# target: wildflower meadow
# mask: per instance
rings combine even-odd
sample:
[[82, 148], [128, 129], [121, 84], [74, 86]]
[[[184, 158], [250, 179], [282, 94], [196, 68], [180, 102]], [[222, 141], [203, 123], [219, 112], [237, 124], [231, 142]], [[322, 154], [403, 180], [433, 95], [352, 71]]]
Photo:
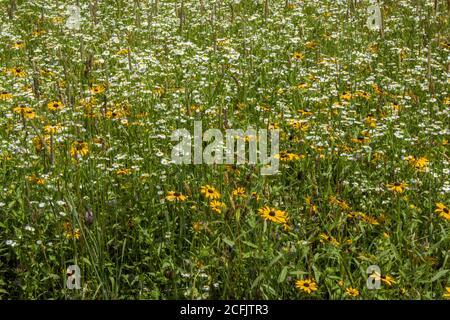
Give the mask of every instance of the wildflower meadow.
[[256, 299], [260, 300], [343, 299], [450, 299], [450, 28], [450, 0], [84, 0], [70, 1], [40, 0], [1, 0], [0, 14], [0, 299]]

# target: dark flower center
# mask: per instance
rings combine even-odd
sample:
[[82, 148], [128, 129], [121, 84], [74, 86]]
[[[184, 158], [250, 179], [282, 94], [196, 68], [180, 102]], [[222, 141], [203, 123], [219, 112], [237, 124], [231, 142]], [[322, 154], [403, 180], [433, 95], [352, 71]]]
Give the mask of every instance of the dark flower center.
[[213, 189], [208, 189], [207, 192], [211, 194], [215, 192], [214, 191]]
[[393, 186], [397, 187], [401, 186], [401, 183], [397, 182], [393, 184], [395, 185]]
[[276, 214], [277, 213], [273, 210], [270, 210], [269, 212], [269, 216], [274, 217]]
[[449, 213], [449, 209], [448, 208], [444, 208], [443, 211], [444, 213], [448, 214]]
[[179, 197], [181, 194], [177, 192], [175, 192], [174, 195], [175, 197]]

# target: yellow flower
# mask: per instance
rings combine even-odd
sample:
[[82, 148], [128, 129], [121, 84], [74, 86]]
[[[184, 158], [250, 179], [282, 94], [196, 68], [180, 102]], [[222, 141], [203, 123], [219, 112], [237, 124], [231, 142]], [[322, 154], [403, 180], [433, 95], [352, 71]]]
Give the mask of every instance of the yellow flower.
[[357, 143], [363, 144], [366, 143], [370, 143], [370, 137], [363, 135], [359, 135], [358, 137], [354, 138], [351, 139], [352, 142]]
[[392, 286], [392, 284], [396, 283], [396, 282], [393, 277], [389, 276], [390, 275], [383, 276], [376, 272], [375, 272], [368, 277], [370, 277], [375, 279], [376, 280], [381, 281], [387, 285], [390, 286]]
[[162, 96], [164, 93], [164, 88], [158, 86], [153, 89], [153, 93], [158, 96]]
[[76, 228], [73, 234], [73, 238], [77, 240], [80, 238], [80, 229]]
[[292, 153], [290, 153], [285, 151], [281, 151], [280, 153], [274, 156], [275, 158], [279, 159], [284, 162], [286, 162], [300, 159], [302, 157], [296, 154]]
[[33, 175], [27, 177], [27, 179], [31, 182], [33, 182], [37, 184], [38, 185], [43, 185], [45, 184], [45, 180], [44, 178], [40, 178], [36, 177], [33, 173]]
[[120, 50], [117, 52], [117, 55], [127, 55], [129, 52], [129, 50], [125, 48]]
[[104, 92], [105, 90], [105, 86], [103, 85], [97, 85], [93, 87], [90, 90], [91, 93], [95, 95], [95, 94], [99, 94]]
[[119, 119], [124, 117], [125, 116], [125, 112], [119, 109], [115, 109], [113, 110], [108, 110], [105, 115], [107, 119]]
[[130, 174], [132, 170], [128, 168], [125, 168], [121, 169], [117, 169], [116, 172], [117, 175], [128, 175]]
[[14, 43], [12, 46], [12, 48], [17, 49], [21, 49], [25, 47], [25, 43], [23, 41], [19, 40], [15, 42]]
[[14, 96], [10, 93], [5, 91], [1, 91], [3, 92], [0, 92], [0, 100], [11, 100], [13, 97]]
[[169, 191], [166, 197], [167, 200], [170, 201], [177, 201], [184, 202], [187, 198], [188, 197], [178, 192], [173, 191]]
[[436, 212], [440, 215], [439, 216], [445, 219], [450, 221], [450, 212], [448, 207], [442, 203], [436, 203], [436, 207], [435, 212]]
[[314, 40], [313, 41], [309, 41], [305, 43], [305, 47], [309, 49], [315, 48], [317, 44]]
[[193, 226], [193, 228], [195, 232], [199, 232], [202, 228], [203, 227], [203, 223], [201, 222], [194, 222], [192, 228]]
[[384, 94], [383, 90], [377, 85], [375, 84], [370, 85], [372, 86], [372, 88], [377, 94], [382, 95]]
[[384, 276], [381, 276], [381, 281], [389, 286], [392, 286], [392, 284], [396, 283], [396, 282], [393, 277], [392, 277], [388, 275]]
[[363, 214], [360, 216], [362, 220], [363, 221], [369, 224], [374, 225], [379, 225], [379, 224], [378, 220], [374, 217], [368, 216], [364, 214]]
[[359, 97], [366, 99], [369, 99], [370, 98], [370, 94], [364, 91], [357, 91], [354, 95], [354, 96]]
[[12, 111], [21, 115], [26, 119], [31, 119], [35, 118], [36, 115], [33, 109], [29, 107], [22, 106], [16, 107]]
[[304, 58], [304, 54], [300, 52], [295, 52], [293, 55], [293, 59], [298, 60], [302, 60]]
[[70, 152], [71, 156], [75, 157], [82, 156], [82, 157], [86, 156], [89, 152], [88, 144], [85, 142], [80, 140], [72, 143], [72, 146]]
[[218, 213], [221, 213], [223, 207], [224, 208], [225, 208], [225, 204], [223, 202], [215, 200], [214, 200], [210, 202], [209, 205], [212, 210]]
[[280, 224], [286, 224], [287, 222], [287, 216], [285, 211], [280, 210], [266, 206], [265, 207], [258, 209], [258, 213], [266, 220], [274, 222]]
[[47, 104], [48, 109], [52, 111], [58, 111], [63, 109], [64, 108], [64, 104], [60, 101], [52, 101]]
[[365, 122], [369, 127], [374, 128], [377, 126], [377, 119], [373, 117], [369, 116], [365, 118]]
[[347, 100], [347, 101], [352, 99], [352, 94], [349, 92], [345, 92], [339, 97], [343, 100]]
[[234, 197], [241, 198], [246, 198], [246, 193], [244, 188], [240, 187], [239, 187], [234, 190], [233, 190], [232, 194]]
[[251, 195], [252, 199], [256, 199], [254, 200], [258, 201], [260, 200], [260, 197], [257, 192], [252, 192]]
[[61, 130], [61, 125], [59, 124], [55, 124], [57, 125], [46, 125], [44, 128], [45, 133], [50, 134], [55, 134], [60, 132]]
[[297, 280], [295, 284], [296, 288], [299, 289], [299, 290], [309, 294], [313, 292], [319, 290], [315, 281], [311, 279], [306, 279], [304, 280]]
[[293, 119], [294, 120], [291, 120], [289, 124], [295, 129], [297, 129], [303, 131], [307, 131], [309, 127], [309, 124], [305, 121], [301, 121]]
[[409, 155], [411, 156], [406, 157], [406, 159], [405, 160], [409, 162], [409, 164], [419, 171], [424, 171], [427, 169], [429, 161], [426, 157], [414, 158], [416, 157]]
[[200, 193], [207, 199], [219, 199], [221, 196], [221, 194], [213, 187], [209, 185], [205, 185], [200, 188]]
[[406, 188], [408, 185], [406, 183], [402, 182], [394, 182], [396, 183], [387, 184], [386, 186], [387, 188], [395, 193], [403, 193]]
[[445, 291], [446, 289], [446, 291], [443, 295], [444, 298], [450, 299], [450, 287], [446, 287]]
[[350, 287], [348, 288], [346, 288], [346, 293], [348, 296], [355, 297], [359, 296], [360, 293], [359, 292], [357, 289]]
[[7, 72], [12, 75], [17, 77], [22, 78], [26, 76], [27, 74], [25, 70], [21, 67], [15, 67], [7, 69]]

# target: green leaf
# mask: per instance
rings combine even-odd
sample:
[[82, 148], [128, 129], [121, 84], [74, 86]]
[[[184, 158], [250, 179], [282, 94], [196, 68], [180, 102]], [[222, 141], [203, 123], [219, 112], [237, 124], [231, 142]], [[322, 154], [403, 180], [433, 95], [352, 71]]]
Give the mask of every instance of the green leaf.
[[252, 289], [256, 287], [260, 281], [264, 278], [264, 274], [260, 274], [253, 282], [251, 288]]
[[85, 257], [84, 258], [83, 256], [81, 260], [89, 266], [91, 266], [91, 262]]
[[226, 238], [223, 238], [223, 241], [228, 245], [232, 247], [236, 246], [234, 245], [236, 244], [232, 241]]
[[433, 282], [439, 279], [445, 275], [450, 270], [446, 269], [448, 270], [441, 270], [435, 274], [431, 280], [429, 281], [432, 282]]
[[286, 265], [282, 270], [278, 278], [278, 283], [281, 283], [285, 281], [287, 274], [288, 268]]
[[269, 269], [284, 256], [281, 253], [271, 261], [268, 266], [267, 269]]
[[253, 248], [258, 249], [258, 246], [250, 242], [246, 241], [242, 241], [243, 243]]

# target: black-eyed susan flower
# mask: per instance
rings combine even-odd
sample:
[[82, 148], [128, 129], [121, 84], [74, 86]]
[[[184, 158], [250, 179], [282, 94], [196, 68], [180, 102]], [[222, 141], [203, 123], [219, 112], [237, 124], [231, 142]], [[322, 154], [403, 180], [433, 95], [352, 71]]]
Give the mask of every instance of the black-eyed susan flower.
[[268, 206], [261, 207], [263, 208], [258, 209], [258, 213], [266, 220], [274, 222], [280, 224], [286, 224], [287, 222], [287, 216], [286, 212], [275, 208], [272, 208]]
[[120, 55], [127, 55], [129, 52], [129, 50], [125, 48], [121, 49], [115, 54]]
[[353, 297], [356, 297], [360, 295], [359, 290], [351, 287], [347, 288], [346, 289], [346, 295]]
[[378, 220], [374, 217], [366, 215], [367, 214], [362, 213], [360, 216], [361, 220], [366, 223], [372, 225], [378, 225], [380, 224]]
[[387, 188], [395, 193], [403, 193], [407, 187], [408, 186], [406, 183], [402, 182], [394, 182], [396, 183], [391, 183], [386, 185]]
[[13, 49], [21, 49], [25, 47], [25, 42], [20, 40], [18, 40], [14, 42], [12, 46]]
[[440, 215], [439, 216], [447, 220], [450, 220], [450, 212], [448, 207], [442, 203], [438, 202], [440, 203], [436, 203], [436, 207], [435, 212], [436, 212]]
[[222, 196], [221, 195], [214, 187], [209, 185], [205, 185], [200, 188], [200, 192], [206, 199], [210, 199], [215, 200], [213, 199], [218, 199]]
[[379, 95], [383, 95], [384, 93], [382, 89], [376, 84], [372, 84], [371, 86], [372, 88], [375, 92], [376, 93]]
[[293, 161], [296, 160], [300, 159], [300, 156], [296, 154], [287, 152], [288, 151], [281, 151], [280, 153], [274, 156], [276, 158], [283, 162]]
[[296, 120], [294, 119], [290, 121], [289, 124], [291, 126], [295, 129], [303, 131], [307, 131], [310, 126], [307, 121]]
[[312, 279], [306, 279], [302, 280], [297, 280], [295, 283], [295, 287], [299, 290], [304, 292], [305, 293], [310, 294], [318, 290], [318, 287], [316, 282]]
[[131, 174], [132, 170], [133, 169], [127, 168], [119, 168], [121, 169], [117, 169], [115, 173], [118, 175], [127, 175]]
[[156, 87], [151, 91], [156, 95], [159, 96], [162, 96], [164, 93], [164, 88], [158, 86]]
[[233, 197], [240, 198], [246, 198], [246, 193], [244, 188], [240, 187], [237, 188], [232, 191], [232, 193]]
[[27, 180], [34, 183], [38, 185], [44, 185], [46, 181], [45, 178], [37, 177], [37, 176], [33, 174], [33, 175], [27, 177]]
[[370, 98], [370, 94], [364, 91], [359, 91], [355, 92], [354, 96], [356, 97], [365, 98], [363, 99], [368, 99]]
[[371, 116], [369, 116], [365, 118], [365, 121], [366, 125], [372, 128], [376, 128], [377, 124], [377, 119]]
[[1, 91], [0, 94], [0, 100], [5, 100], [3, 101], [10, 100], [13, 98], [13, 95], [10, 93], [6, 91]]
[[295, 52], [292, 57], [295, 60], [299, 60], [299, 61], [303, 59], [304, 58], [304, 54], [300, 52]]
[[48, 103], [47, 106], [50, 111], [59, 111], [63, 109], [64, 108], [64, 104], [60, 101], [52, 101]]
[[166, 197], [166, 200], [171, 201], [175, 201], [184, 202], [187, 198], [188, 197], [179, 192], [173, 191], [169, 191]]
[[55, 134], [61, 132], [62, 128], [60, 124], [55, 124], [57, 125], [48, 125], [44, 126], [44, 132], [48, 134]]
[[100, 84], [101, 85], [96, 85], [91, 88], [90, 90], [91, 94], [95, 95], [98, 94], [103, 93], [105, 90], [106, 89], [105, 86]]
[[7, 72], [11, 75], [15, 76], [16, 77], [22, 78], [26, 76], [27, 74], [24, 68], [22, 67], [15, 67], [7, 69]]
[[341, 94], [340, 98], [343, 100], [347, 100], [347, 101], [351, 100], [353, 96], [351, 92], [343, 92], [345, 93]]
[[297, 90], [298, 89], [304, 89], [308, 88], [309, 84], [308, 86], [308, 83], [304, 82], [302, 82], [296, 85]]
[[257, 192], [251, 192], [251, 198], [257, 201], [261, 200], [260, 199], [260, 197]]
[[18, 106], [18, 107], [13, 108], [13, 112], [19, 114], [25, 118], [26, 119], [31, 119], [35, 118], [36, 115], [34, 111], [31, 107], [22, 106]]
[[396, 282], [393, 277], [392, 277], [389, 275], [384, 275], [386, 276], [381, 276], [381, 281], [385, 284], [389, 286], [391, 286], [396, 283]]
[[46, 147], [46, 150], [49, 152], [53, 151], [49, 142], [50, 138], [51, 137], [47, 135], [43, 137], [43, 139], [36, 137], [32, 138], [32, 142], [36, 152], [40, 152], [41, 151]]
[[377, 272], [375, 272], [368, 277], [370, 277], [378, 281], [381, 281], [388, 286], [391, 286], [396, 283], [396, 282], [392, 276], [388, 275], [381, 275]]
[[216, 212], [217, 213], [221, 213], [223, 208], [225, 208], [225, 204], [223, 202], [216, 200], [214, 200], [210, 202], [209, 205], [212, 211]]
[[318, 208], [317, 207], [313, 202], [311, 197], [305, 197], [305, 202], [307, 207], [309, 208], [311, 214], [312, 212], [313, 214], [318, 212]]
[[405, 160], [412, 166], [417, 170], [422, 172], [427, 170], [429, 162], [428, 158], [424, 157], [421, 157], [417, 158], [411, 155], [405, 158]]
[[198, 221], [196, 223], [195, 221], [192, 225], [192, 227], [195, 232], [199, 232], [201, 231], [203, 227], [203, 223]]
[[70, 153], [72, 157], [76, 157], [80, 156], [82, 157], [86, 156], [89, 152], [88, 143], [81, 140], [80, 140], [78, 141], [73, 142], [71, 148]]
[[313, 41], [308, 41], [305, 43], [305, 47], [309, 49], [315, 48], [317, 44], [316, 41], [312, 40]]
[[361, 134], [356, 137], [357, 138], [352, 138], [351, 141], [355, 143], [363, 144], [370, 143], [370, 138], [367, 133], [365, 134]]

